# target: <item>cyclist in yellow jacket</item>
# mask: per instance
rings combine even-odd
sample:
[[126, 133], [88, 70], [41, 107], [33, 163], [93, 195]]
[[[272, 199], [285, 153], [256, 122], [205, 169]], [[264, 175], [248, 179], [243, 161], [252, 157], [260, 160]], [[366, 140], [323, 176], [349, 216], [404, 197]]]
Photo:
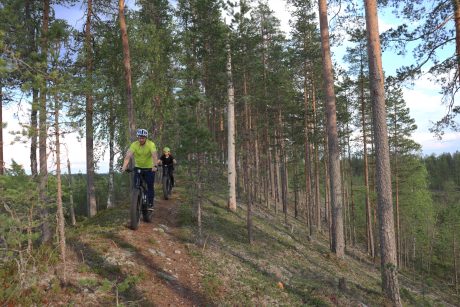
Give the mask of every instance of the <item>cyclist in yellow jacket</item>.
[[[136, 134], [139, 139], [131, 144], [123, 162], [122, 171], [126, 171], [131, 158], [134, 157], [135, 172], [134, 181], [135, 185], [139, 183], [139, 175], [143, 177], [147, 184], [147, 196], [149, 204], [149, 209], [153, 209], [154, 199], [154, 186], [155, 172], [157, 171], [157, 167], [156, 163], [158, 159], [156, 146], [154, 142], [147, 139], [148, 135], [148, 131], [145, 129], [138, 129]], [[140, 169], [140, 173], [135, 170]]]

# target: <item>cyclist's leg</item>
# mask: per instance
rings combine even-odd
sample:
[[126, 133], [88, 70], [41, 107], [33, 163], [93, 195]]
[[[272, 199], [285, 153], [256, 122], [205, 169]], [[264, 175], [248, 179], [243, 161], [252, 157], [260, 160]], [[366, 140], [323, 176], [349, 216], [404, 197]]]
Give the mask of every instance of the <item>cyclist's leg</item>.
[[154, 172], [150, 170], [145, 170], [144, 173], [147, 186], [147, 191], [148, 203], [151, 205], [153, 205], [154, 195]]
[[171, 187], [174, 187], [175, 183], [174, 178], [174, 172], [173, 168], [171, 168], [170, 173], [171, 183]]
[[142, 174], [138, 172], [138, 168], [135, 167], [134, 170], [134, 175], [133, 180], [134, 180], [133, 184], [133, 188], [138, 188], [140, 184], [140, 176]]

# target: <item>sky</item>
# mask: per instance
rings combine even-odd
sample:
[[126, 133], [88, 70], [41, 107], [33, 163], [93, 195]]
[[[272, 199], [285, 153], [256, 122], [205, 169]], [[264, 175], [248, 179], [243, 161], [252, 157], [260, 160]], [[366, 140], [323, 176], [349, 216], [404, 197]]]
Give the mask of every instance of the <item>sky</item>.
[[[429, 130], [432, 122], [440, 119], [446, 113], [446, 107], [441, 104], [441, 97], [438, 92], [440, 88], [425, 77], [415, 82], [413, 87], [404, 89], [403, 94], [411, 115], [415, 120], [418, 128], [413, 135], [414, 140], [422, 146], [423, 155], [438, 154], [445, 152], [454, 152], [460, 150], [460, 133], [447, 131], [442, 140], [437, 140]], [[17, 163], [22, 164], [26, 171], [30, 173], [30, 144], [17, 142], [13, 144], [14, 136], [9, 132], [21, 130], [20, 123], [28, 123], [27, 115], [29, 111], [24, 108], [28, 103], [14, 104], [3, 108], [3, 122], [7, 122], [7, 127], [3, 130], [4, 140], [4, 159], [8, 168], [13, 158]], [[66, 147], [62, 149], [63, 155], [60, 160], [66, 161], [68, 155], [73, 173], [85, 173], [86, 169], [85, 155], [86, 156], [84, 140], [80, 140], [76, 135], [68, 135], [62, 140]], [[71, 26], [80, 27], [84, 21], [82, 15], [82, 6], [78, 4], [76, 6], [67, 8], [62, 7], [56, 10], [56, 17], [66, 19]], [[290, 15], [284, 0], [270, 0], [269, 4], [275, 15], [280, 20], [281, 28], [285, 33], [289, 33], [289, 23]], [[390, 51], [383, 53], [382, 61], [385, 72], [391, 74], [398, 67], [411, 60], [409, 52], [406, 56], [398, 56]], [[379, 14], [379, 30], [383, 31], [389, 28], [395, 22], [392, 16]], [[332, 46], [334, 60], [340, 63], [343, 56], [343, 46]], [[106, 154], [99, 163], [97, 172], [108, 172], [108, 158]], [[128, 6], [134, 6], [134, 0], [125, 0]], [[49, 165], [54, 165], [54, 157], [50, 157]]]

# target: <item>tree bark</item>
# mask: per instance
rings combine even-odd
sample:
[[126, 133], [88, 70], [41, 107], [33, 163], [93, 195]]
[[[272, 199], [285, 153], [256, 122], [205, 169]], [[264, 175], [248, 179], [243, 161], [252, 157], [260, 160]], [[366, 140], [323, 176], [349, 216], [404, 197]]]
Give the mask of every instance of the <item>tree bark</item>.
[[[40, 163], [39, 186], [39, 197], [41, 204], [40, 210], [41, 226], [41, 243], [47, 243], [51, 241], [52, 235], [48, 220], [47, 197], [47, 183], [48, 179], [47, 164], [47, 110], [46, 104], [47, 100], [47, 86], [46, 81], [43, 81], [41, 85], [40, 94], [39, 119], [39, 157]], [[48, 48], [48, 42], [47, 38], [49, 25], [50, 1], [48, 0], [43, 0], [43, 18], [41, 38], [42, 54], [45, 67], [47, 66]]]
[[30, 154], [31, 172], [32, 178], [36, 178], [38, 174], [37, 151], [38, 126], [37, 116], [39, 105], [38, 89], [33, 89], [32, 94], [32, 98], [31, 119], [31, 147]]
[[340, 155], [337, 128], [336, 113], [336, 105], [334, 87], [333, 71], [330, 48], [327, 12], [327, 5], [326, 0], [319, 0], [319, 12], [321, 39], [321, 44], [323, 64], [324, 84], [327, 119], [328, 151], [329, 151], [329, 172], [331, 189], [332, 223], [332, 251], [340, 258], [344, 257], [345, 251], [345, 246], [343, 228], [343, 217], [342, 208], [343, 204], [342, 195], [342, 185], [340, 173]]
[[109, 124], [108, 122], [109, 128], [109, 184], [108, 191], [107, 208], [111, 208], [115, 207], [114, 198], [114, 164], [115, 152], [114, 148], [115, 136], [115, 121], [113, 101], [111, 98], [109, 108]]
[[[454, 18], [455, 22], [456, 40], [456, 47], [457, 67], [457, 71], [458, 69], [457, 76], [460, 72], [460, 0], [453, 0], [454, 6]], [[460, 84], [460, 76], [458, 76], [458, 81]]]
[[400, 259], [400, 248], [401, 250], [400, 241], [401, 234], [400, 225], [400, 213], [399, 206], [400, 208], [399, 199], [399, 178], [398, 167], [398, 152], [397, 139], [398, 135], [397, 130], [397, 105], [395, 102], [394, 113], [394, 170], [395, 192], [395, 197], [396, 219], [396, 246], [397, 264], [399, 267], [401, 262]]
[[86, 64], [86, 70], [88, 86], [86, 97], [86, 154], [87, 188], [87, 212], [89, 217], [93, 217], [97, 212], [94, 172], [94, 141], [93, 137], [94, 133], [93, 121], [94, 103], [92, 90], [93, 66], [92, 38], [91, 33], [92, 1], [93, 0], [87, 0], [87, 18], [85, 28], [85, 42]]
[[[30, 125], [29, 134], [31, 138], [30, 164], [31, 168], [31, 174], [33, 178], [36, 178], [38, 174], [37, 151], [37, 147], [38, 129], [37, 125], [38, 101], [38, 92], [37, 88], [33, 87], [32, 92], [31, 122]], [[31, 7], [32, 1], [26, 0], [24, 5], [25, 9], [25, 21], [27, 29], [28, 50], [28, 56], [32, 55], [33, 52], [36, 52], [37, 48], [36, 46], [35, 31], [32, 20], [31, 15]]]
[[[309, 114], [307, 82], [308, 78], [307, 73], [307, 64], [308, 63], [304, 62], [304, 105], [305, 117], [304, 121], [305, 137], [305, 174], [306, 196], [306, 200], [307, 224], [309, 231], [309, 236], [312, 237], [315, 235], [316, 230], [314, 226], [313, 210], [312, 193], [312, 176], [311, 149], [309, 137], [310, 132], [309, 129], [309, 119], [308, 112]], [[306, 44], [306, 42], [303, 43]], [[306, 46], [303, 47], [306, 48]]]
[[[67, 165], [68, 173], [69, 197], [70, 208], [71, 222], [72, 226], [75, 226], [76, 224], [76, 220], [74, 207], [73, 194], [73, 183], [71, 171], [71, 167], [69, 158], [67, 158]], [[68, 157], [68, 152], [67, 155]]]
[[54, 125], [55, 130], [56, 162], [56, 169], [57, 191], [56, 199], [57, 203], [57, 220], [58, 226], [59, 242], [60, 256], [64, 267], [62, 271], [63, 282], [66, 282], [66, 251], [65, 228], [65, 223], [63, 206], [62, 199], [62, 189], [61, 170], [60, 147], [60, 140], [59, 117], [59, 107], [60, 109], [59, 101], [57, 97], [55, 97], [55, 118]]
[[228, 41], [227, 46], [227, 82], [228, 104], [228, 148], [227, 146], [228, 154], [228, 186], [229, 192], [228, 205], [228, 209], [233, 212], [235, 212], [237, 208], [236, 203], [236, 170], [235, 147], [235, 125], [234, 94], [234, 90], [232, 78], [232, 65], [230, 44]]
[[[314, 156], [315, 174], [314, 186], [315, 190], [314, 205], [318, 213], [317, 219], [317, 223], [318, 231], [322, 232], [321, 222], [321, 218], [320, 189], [320, 172], [318, 146], [318, 141], [315, 141], [313, 148], [314, 149], [309, 151], [312, 152], [313, 150]], [[312, 100], [313, 122], [313, 134], [316, 140], [317, 138], [317, 119], [316, 96], [316, 88], [313, 76], [311, 76], [311, 88]], [[327, 216], [329, 212], [325, 212], [324, 215]]]
[[361, 80], [360, 84], [361, 114], [362, 125], [363, 139], [363, 149], [364, 171], [365, 199], [366, 221], [366, 225], [367, 251], [370, 256], [374, 259], [374, 239], [372, 217], [372, 213], [370, 200], [369, 179], [369, 167], [367, 149], [367, 137], [365, 105], [364, 90], [364, 76], [362, 72], [362, 66], [360, 78]]
[[129, 129], [131, 141], [134, 141], [136, 138], [136, 123], [135, 119], [133, 99], [132, 94], [132, 79], [131, 75], [130, 54], [127, 29], [125, 16], [124, 12], [125, 2], [124, 0], [119, 0], [119, 14], [121, 35], [123, 50], [123, 56], [124, 72], [126, 91]]
[[376, 0], [365, 0], [366, 25], [367, 33], [371, 97], [373, 104], [373, 109], [374, 129], [376, 152], [376, 171], [378, 208], [380, 229], [380, 243], [381, 261], [382, 287], [386, 298], [391, 301], [394, 306], [402, 306], [399, 291], [399, 286], [397, 272], [396, 249], [392, 197], [391, 174], [387, 131], [383, 72], [382, 68], [381, 53], [378, 25], [377, 5]]

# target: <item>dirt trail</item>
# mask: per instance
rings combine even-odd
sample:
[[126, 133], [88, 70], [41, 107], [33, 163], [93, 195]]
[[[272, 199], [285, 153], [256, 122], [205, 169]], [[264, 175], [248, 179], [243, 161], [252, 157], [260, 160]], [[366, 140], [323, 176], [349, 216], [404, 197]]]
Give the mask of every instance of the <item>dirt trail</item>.
[[[43, 303], [54, 305], [63, 305], [70, 304], [80, 306], [115, 306], [120, 303], [126, 306], [196, 306], [213, 305], [204, 296], [201, 282], [202, 278], [199, 267], [189, 253], [197, 246], [190, 244], [186, 244], [179, 239], [181, 230], [178, 224], [178, 217], [180, 201], [174, 192], [170, 200], [156, 199], [154, 217], [152, 223], [141, 222], [138, 230], [134, 231], [128, 228], [128, 211], [123, 209], [114, 214], [118, 220], [122, 219], [126, 225], [123, 229], [116, 231], [95, 232], [91, 231], [84, 232], [70, 243], [71, 259], [67, 269], [69, 278], [67, 287], [55, 297], [51, 296]], [[104, 283], [112, 286], [104, 288]], [[110, 223], [115, 223], [111, 217]]]
[[127, 229], [119, 233], [120, 238], [136, 248], [136, 265], [144, 267], [145, 278], [138, 286], [144, 294], [147, 301], [159, 306], [201, 306], [207, 303], [202, 294], [201, 277], [198, 267], [188, 253], [189, 248], [178, 239], [178, 219], [179, 203], [174, 196], [168, 200], [156, 200], [153, 223], [146, 223], [142, 222], [138, 230], [134, 231]]

